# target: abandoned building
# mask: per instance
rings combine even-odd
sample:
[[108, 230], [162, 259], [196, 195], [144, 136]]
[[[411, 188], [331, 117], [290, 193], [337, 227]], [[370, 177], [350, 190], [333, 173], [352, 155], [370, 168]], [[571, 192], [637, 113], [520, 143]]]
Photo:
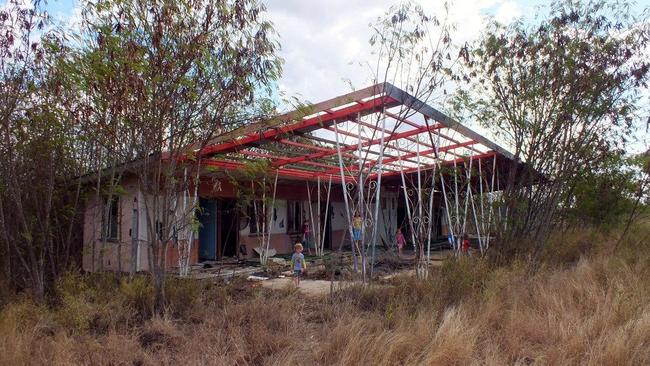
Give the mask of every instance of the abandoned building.
[[[387, 248], [393, 246], [396, 229], [401, 227], [409, 244], [417, 234], [426, 231], [426, 246], [447, 241], [452, 236], [468, 232], [485, 238], [489, 233], [485, 222], [489, 220], [488, 208], [467, 199], [498, 190], [499, 176], [512, 160], [512, 155], [497, 144], [391, 84], [382, 83], [312, 105], [308, 113], [296, 111], [280, 116], [277, 123], [256, 123], [222, 134], [203, 150], [202, 165], [207, 168], [198, 191], [200, 211], [198, 234], [194, 238], [190, 261], [194, 263], [227, 257], [243, 259], [256, 257], [262, 230], [269, 234], [269, 247], [281, 254], [291, 252], [293, 244], [303, 236], [304, 222], [308, 222], [313, 233], [313, 246], [320, 245], [324, 250], [351, 246], [351, 217], [357, 212], [363, 213], [366, 241]], [[83, 268], [90, 271], [101, 257], [105, 269], [126, 270], [134, 260], [138, 272], [149, 268], [143, 194], [138, 192], [135, 179], [125, 175], [121, 185], [124, 191], [110, 202], [88, 200], [84, 213], [84, 241]], [[244, 207], [237, 202], [237, 185], [227, 173], [243, 169], [246, 161], [267, 161], [277, 176], [272, 209], [268, 210], [268, 225], [260, 225], [254, 203]], [[167, 254], [167, 264], [173, 268], [178, 260], [178, 253], [171, 247]], [[107, 246], [101, 256], [97, 253], [102, 232], [107, 232]], [[429, 199], [423, 199], [422, 189], [430, 190]]]

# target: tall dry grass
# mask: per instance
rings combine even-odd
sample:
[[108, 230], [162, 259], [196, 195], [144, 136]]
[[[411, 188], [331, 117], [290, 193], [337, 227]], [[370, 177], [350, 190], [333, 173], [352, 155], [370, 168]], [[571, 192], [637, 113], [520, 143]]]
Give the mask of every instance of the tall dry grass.
[[[409, 306], [401, 308], [401, 303], [428, 296], [416, 293], [409, 299], [396, 300], [389, 295], [386, 311], [358, 312], [337, 318], [328, 330], [330, 335], [322, 345], [320, 359], [324, 364], [366, 364], [371, 365], [418, 364], [450, 365], [455, 364], [578, 364], [637, 365], [650, 363], [650, 302], [650, 283], [645, 279], [650, 273], [647, 263], [634, 265], [608, 259], [587, 259], [568, 269], [545, 268], [530, 276], [523, 265], [492, 271], [478, 290], [467, 293], [462, 301], [445, 307], [424, 300], [416, 310]], [[400, 285], [404, 288], [418, 288], [405, 280]], [[436, 286], [423, 290], [435, 296]]]
[[147, 365], [206, 364], [229, 365], [261, 364], [280, 354], [282, 350], [299, 344], [305, 329], [295, 326], [306, 302], [294, 291], [272, 292], [251, 288], [249, 283], [222, 284], [199, 281], [172, 280], [167, 284], [168, 308], [164, 317], [152, 316], [153, 297], [149, 281], [145, 277], [129, 281], [109, 275], [99, 276], [86, 276], [71, 274], [63, 278], [57, 289], [57, 296], [50, 305], [37, 304], [28, 298], [15, 300], [0, 310], [0, 365]]
[[578, 364], [631, 365], [650, 364], [650, 232], [647, 225], [636, 228], [628, 240], [613, 252], [616, 235], [583, 230], [570, 231], [550, 241], [543, 264], [518, 261], [507, 267], [494, 268], [477, 258], [448, 262], [424, 284], [412, 278], [402, 278], [389, 289], [374, 289], [370, 287], [360, 291], [352, 289], [347, 306], [352, 310], [331, 323], [321, 349], [319, 361], [325, 364], [366, 364], [371, 365], [418, 364], [449, 365], [464, 364]]
[[584, 364], [631, 365], [650, 364], [650, 234], [647, 227], [637, 227], [623, 244], [613, 251], [613, 236], [580, 230], [550, 240], [542, 263], [517, 262], [497, 268], [478, 258], [465, 258], [448, 262], [432, 272], [429, 281], [422, 282], [410, 277], [399, 277], [391, 282], [345, 288], [330, 298], [315, 299], [304, 297], [292, 289], [272, 292], [242, 282], [229, 284], [194, 281], [170, 280], [167, 286], [169, 302], [165, 317], [152, 316], [152, 289], [146, 276], [130, 280], [108, 275], [69, 274], [60, 281], [51, 303], [39, 305], [26, 296], [13, 299], [0, 309], [0, 365], [50, 364], [125, 365], [187, 364], [192, 365], [285, 365], [289, 364], [358, 365], [425, 365]]

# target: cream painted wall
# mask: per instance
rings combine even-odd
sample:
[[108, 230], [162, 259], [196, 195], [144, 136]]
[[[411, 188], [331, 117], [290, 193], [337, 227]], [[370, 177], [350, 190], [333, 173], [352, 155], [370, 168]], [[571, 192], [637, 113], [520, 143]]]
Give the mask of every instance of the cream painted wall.
[[91, 194], [86, 202], [84, 214], [84, 223], [82, 263], [82, 268], [86, 271], [99, 270], [103, 258], [103, 269], [116, 271], [120, 269], [127, 273], [131, 267], [131, 256], [132, 240], [131, 235], [137, 235], [142, 241], [142, 232], [135, 233], [132, 229], [133, 205], [138, 196], [137, 188], [134, 180], [124, 180], [122, 192], [119, 196], [119, 227], [117, 240], [107, 241], [102, 248], [101, 232], [103, 203], [103, 199]]

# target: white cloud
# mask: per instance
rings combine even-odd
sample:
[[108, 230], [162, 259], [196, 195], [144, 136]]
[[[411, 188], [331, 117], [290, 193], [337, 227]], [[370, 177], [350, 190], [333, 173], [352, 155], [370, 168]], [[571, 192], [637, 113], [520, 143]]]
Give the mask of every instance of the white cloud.
[[[370, 24], [386, 12], [395, 1], [387, 0], [333, 0], [325, 2], [316, 2], [296, 0], [267, 0], [268, 17], [274, 22], [276, 30], [279, 34], [282, 47], [281, 56], [285, 61], [284, 72], [279, 84], [281, 91], [290, 96], [296, 95], [314, 103], [350, 91], [348, 80], [355, 88], [365, 87], [371, 83], [371, 69], [368, 65], [376, 62], [368, 41], [371, 35]], [[521, 8], [512, 0], [456, 0], [449, 8], [449, 20], [457, 25], [454, 40], [461, 43], [474, 39], [478, 36], [486, 21], [486, 14], [492, 13], [497, 20], [505, 22], [521, 14]], [[430, 1], [423, 4], [425, 11], [443, 19], [444, 9], [441, 1]]]
[[[398, 0], [338, 0], [318, 1], [290, 0], [266, 0], [268, 12], [267, 16], [274, 24], [276, 30], [279, 34], [282, 49], [280, 55], [285, 61], [283, 76], [279, 82], [280, 89], [286, 96], [295, 96], [314, 102], [333, 97], [350, 91], [350, 84], [357, 88], [368, 86], [371, 82], [371, 74], [376, 58], [371, 54], [372, 50], [368, 42], [372, 32], [369, 25], [386, 12]], [[449, 21], [456, 24], [456, 33], [452, 39], [461, 44], [476, 38], [486, 22], [485, 15], [490, 14], [500, 21], [505, 22], [521, 14], [521, 10], [515, 0], [455, 0], [449, 7]], [[65, 7], [59, 8], [55, 15], [65, 28], [76, 30], [80, 26], [81, 12], [79, 1], [65, 0], [69, 5], [66, 14], [61, 13]], [[426, 12], [444, 18], [444, 6], [442, 1], [420, 0]]]
[[[261, 0], [267, 3], [268, 17], [274, 22], [276, 30], [279, 34], [282, 48], [280, 56], [285, 59], [284, 72], [279, 84], [280, 89], [288, 96], [297, 96], [301, 99], [316, 102], [351, 91], [348, 81], [357, 89], [371, 84], [372, 64], [376, 62], [368, 42], [372, 32], [369, 25], [388, 10], [397, 0], [338, 0], [318, 1], [296, 0]], [[502, 23], [507, 23], [515, 18], [533, 11], [535, 5], [529, 1], [515, 0], [452, 0], [449, 9], [449, 20], [457, 25], [453, 41], [460, 43], [476, 39], [485, 25], [487, 14]], [[78, 28], [81, 18], [81, 7], [77, 0], [56, 0], [50, 4], [59, 5], [53, 15], [64, 25], [72, 29]], [[650, 135], [646, 131], [645, 120], [638, 122], [634, 150], [642, 151], [650, 147]], [[441, 17], [444, 13], [443, 0], [420, 0], [426, 12]], [[643, 96], [647, 106], [650, 93], [646, 91]], [[30, 0], [20, 0], [26, 6], [31, 6]], [[540, 0], [532, 0], [538, 5], [546, 3]], [[7, 6], [6, 0], [0, 7]]]
[[513, 1], [505, 1], [498, 9], [495, 15], [495, 18], [498, 22], [506, 24], [512, 20], [522, 15], [522, 12], [518, 4]]

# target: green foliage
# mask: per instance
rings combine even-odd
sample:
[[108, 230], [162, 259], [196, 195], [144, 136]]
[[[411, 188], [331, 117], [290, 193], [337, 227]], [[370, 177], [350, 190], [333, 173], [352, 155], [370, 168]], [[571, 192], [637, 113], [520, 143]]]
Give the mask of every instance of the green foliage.
[[372, 54], [377, 57], [377, 67], [373, 76], [376, 82], [390, 82], [425, 102], [431, 100], [434, 93], [442, 91], [446, 94], [445, 84], [457, 78], [452, 69], [455, 62], [458, 58], [457, 46], [452, 42], [451, 33], [453, 28], [447, 18], [449, 10], [447, 2], [444, 6], [444, 11], [434, 14], [428, 14], [422, 6], [412, 1], [403, 1], [392, 6], [371, 25], [373, 33], [368, 41], [373, 50]]
[[66, 228], [76, 218], [75, 205], [69, 204], [77, 198], [70, 180], [88, 167], [88, 161], [77, 158], [88, 145], [79, 139], [78, 111], [72, 112], [74, 91], [66, 87], [67, 74], [59, 66], [61, 60], [69, 57], [69, 48], [65, 46], [65, 38], [50, 27], [49, 18], [37, 0], [34, 4], [8, 0], [0, 11], [0, 92], [3, 101], [0, 105], [0, 231], [0, 255], [4, 272], [13, 288], [29, 288], [42, 297], [49, 288], [58, 272], [70, 265], [70, 258], [59, 254], [69, 248], [75, 236], [67, 233]]
[[338, 302], [348, 301], [360, 311], [367, 312], [378, 312], [390, 322], [390, 318], [408, 315], [413, 316], [418, 310], [423, 308], [432, 314], [441, 313], [447, 308], [455, 305], [482, 291], [489, 280], [494, 269], [486, 259], [476, 256], [470, 257], [452, 258], [446, 261], [441, 268], [432, 268], [428, 279], [423, 281], [411, 276], [399, 277], [392, 282], [392, 286], [378, 285], [364, 286], [356, 286], [342, 290], [335, 295]]
[[[190, 152], [189, 161], [195, 161], [195, 151], [187, 146], [200, 147], [220, 129], [239, 125], [256, 112], [254, 97], [265, 91], [270, 95], [273, 81], [278, 78], [281, 70], [281, 60], [274, 55], [278, 46], [272, 25], [260, 17], [265, 8], [255, 1], [163, 1], [152, 5], [131, 1], [101, 1], [83, 1], [85, 12], [83, 31], [85, 49], [75, 61], [76, 73], [80, 75], [81, 87], [92, 96], [91, 107], [103, 129], [101, 139], [111, 139], [117, 136], [124, 136], [123, 146], [109, 145], [128, 160], [134, 152], [140, 157], [166, 150], [170, 153]], [[132, 144], [134, 138], [139, 140], [140, 146]], [[103, 113], [109, 113], [110, 119], [102, 118]]]
[[72, 333], [83, 333], [91, 331], [98, 332], [103, 332], [119, 323], [133, 319], [135, 314], [132, 309], [121, 294], [117, 292], [119, 281], [114, 275], [98, 276], [99, 275], [86, 276], [76, 273], [68, 273], [59, 280], [56, 287], [58, 301], [57, 308], [53, 315], [56, 322]]
[[[151, 276], [137, 275], [132, 278], [109, 273], [93, 274], [82, 274], [78, 272], [67, 272], [58, 279], [55, 288], [55, 293], [48, 307], [43, 304], [38, 304], [26, 297], [24, 301], [18, 301], [24, 306], [9, 309], [18, 322], [30, 326], [38, 322], [47, 321], [55, 325], [63, 327], [67, 332], [76, 334], [89, 333], [103, 334], [113, 329], [139, 325], [154, 317], [155, 291]], [[236, 281], [231, 285], [193, 279], [167, 278], [165, 283], [166, 301], [163, 314], [169, 318], [190, 321], [201, 321], [197, 317], [204, 315], [203, 310], [206, 306], [223, 307], [239, 298], [253, 295], [246, 290], [247, 284]], [[8, 301], [18, 299], [12, 296]]]
[[248, 214], [248, 207], [253, 205], [255, 200], [259, 214], [257, 220], [266, 217], [262, 212], [262, 202], [268, 207], [271, 205], [274, 179], [275, 175], [271, 168], [269, 161], [263, 160], [242, 160], [243, 165], [242, 168], [233, 173], [227, 172], [230, 182], [235, 188], [237, 200], [236, 204], [237, 208], [245, 218]]
[[[214, 141], [217, 135], [255, 120], [271, 109], [269, 99], [281, 70], [281, 60], [276, 54], [279, 47], [272, 25], [264, 16], [265, 6], [255, 0], [237, 0], [161, 1], [152, 3], [133, 0], [82, 0], [83, 19], [79, 41], [81, 45], [67, 65], [79, 91], [78, 101], [85, 112], [90, 138], [100, 149], [100, 167], [114, 168], [124, 163], [138, 167], [127, 172], [136, 176], [139, 190], [152, 200], [147, 207], [147, 232], [162, 232], [162, 240], [151, 239], [148, 244], [154, 253], [160, 253], [160, 246], [180, 228], [179, 240], [187, 239], [198, 226], [191, 209], [180, 215], [173, 206], [179, 193], [188, 191], [200, 181], [202, 149]], [[163, 256], [153, 254], [151, 260], [157, 310], [161, 310], [165, 304], [162, 286], [166, 272]], [[181, 265], [181, 273], [187, 268]]]
[[451, 260], [444, 263], [439, 276], [436, 280], [438, 288], [438, 295], [445, 306], [457, 303], [464, 299], [467, 295], [483, 289], [485, 281], [489, 278], [492, 268], [490, 264], [485, 258], [475, 257], [462, 257], [456, 260]]
[[576, 263], [583, 256], [590, 252], [595, 248], [601, 247], [605, 244], [604, 235], [596, 229], [586, 231], [582, 230], [573, 230], [559, 231], [553, 234], [545, 243], [542, 252], [542, 260], [546, 262], [566, 264]]
[[625, 219], [625, 214], [631, 211], [636, 187], [635, 180], [636, 176], [634, 168], [630, 163], [630, 159], [626, 159], [620, 154], [613, 154], [603, 161], [600, 168], [586, 171], [576, 179], [575, 187], [572, 191], [572, 203], [567, 209], [566, 215], [576, 223], [585, 223], [606, 228], [615, 226]]
[[[623, 150], [639, 105], [638, 95], [647, 83], [650, 64], [644, 54], [650, 35], [647, 23], [627, 12], [625, 2], [584, 1], [558, 2], [553, 3], [535, 19], [519, 20], [508, 25], [492, 24], [475, 45], [463, 52], [463, 79], [468, 84], [456, 99], [456, 106], [493, 131], [514, 155], [514, 160], [502, 174], [502, 194], [498, 210], [508, 213], [507, 220], [497, 223], [497, 250], [503, 258], [526, 252], [539, 254], [546, 237], [555, 230], [562, 202], [576, 210], [572, 213], [584, 220], [611, 225], [628, 208], [629, 180], [624, 170], [611, 160], [616, 151]], [[513, 245], [524, 241], [526, 245]]]

